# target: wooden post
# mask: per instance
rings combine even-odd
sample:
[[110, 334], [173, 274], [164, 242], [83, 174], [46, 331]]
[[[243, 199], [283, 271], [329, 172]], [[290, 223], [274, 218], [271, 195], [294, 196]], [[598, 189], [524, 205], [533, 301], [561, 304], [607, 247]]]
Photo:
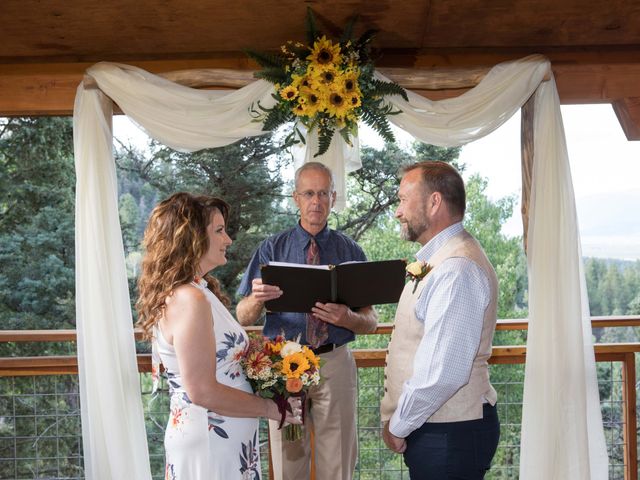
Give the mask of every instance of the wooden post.
[[532, 180], [532, 175], [534, 156], [534, 106], [535, 92], [521, 108], [521, 146], [522, 194], [522, 203], [521, 210], [523, 226], [523, 246], [526, 255], [527, 250], [529, 215], [529, 209]]
[[637, 434], [636, 393], [636, 380], [635, 357], [635, 353], [625, 353], [624, 357], [622, 373], [622, 382], [624, 405], [624, 420], [623, 431], [624, 451], [625, 467], [624, 480], [637, 480]]
[[271, 436], [270, 429], [268, 429], [268, 435], [269, 455], [269, 463], [268, 461], [269, 467], [269, 480], [273, 480], [274, 478], [274, 472], [273, 467], [272, 454], [271, 447], [272, 443], [270, 439]]

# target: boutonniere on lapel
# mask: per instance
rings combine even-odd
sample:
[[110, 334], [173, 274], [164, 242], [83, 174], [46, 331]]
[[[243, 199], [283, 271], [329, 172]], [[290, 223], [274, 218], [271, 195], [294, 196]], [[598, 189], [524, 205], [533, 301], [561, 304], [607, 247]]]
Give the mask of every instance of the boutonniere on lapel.
[[416, 291], [418, 283], [434, 268], [426, 262], [422, 261], [416, 261], [411, 263], [406, 266], [407, 278], [414, 282], [412, 294]]

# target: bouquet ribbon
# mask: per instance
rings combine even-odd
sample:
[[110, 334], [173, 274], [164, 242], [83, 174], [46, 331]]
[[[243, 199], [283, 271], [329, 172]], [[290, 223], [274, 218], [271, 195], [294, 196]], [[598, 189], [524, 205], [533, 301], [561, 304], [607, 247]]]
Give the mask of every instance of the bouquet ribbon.
[[[282, 429], [283, 425], [285, 421], [287, 412], [292, 413], [292, 408], [287, 399], [289, 398], [283, 395], [276, 394], [272, 399], [276, 404], [281, 417], [278, 428], [279, 430]], [[305, 420], [306, 413], [305, 409], [306, 393], [304, 392], [300, 392], [298, 393], [289, 395], [292, 397], [301, 397], [302, 409], [302, 424], [304, 424]]]

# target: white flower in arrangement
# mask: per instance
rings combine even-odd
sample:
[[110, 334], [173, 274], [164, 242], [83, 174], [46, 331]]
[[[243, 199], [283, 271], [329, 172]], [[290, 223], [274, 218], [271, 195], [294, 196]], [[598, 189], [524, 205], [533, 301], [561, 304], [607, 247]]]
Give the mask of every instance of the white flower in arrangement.
[[321, 380], [320, 372], [316, 370], [311, 376], [310, 379], [310, 384], [313, 385], [319, 385]]
[[276, 378], [272, 378], [272, 379], [264, 383], [259, 387], [262, 389], [266, 389], [276, 384], [278, 380], [277, 376]]
[[273, 374], [271, 369], [272, 368], [268, 367], [256, 372], [251, 372], [254, 373], [250, 378], [256, 379], [259, 380], [267, 380], [271, 379]]
[[297, 353], [302, 351], [302, 347], [298, 342], [292, 341], [288, 341], [282, 348], [280, 352], [281, 357], [284, 358], [288, 356], [289, 355]]

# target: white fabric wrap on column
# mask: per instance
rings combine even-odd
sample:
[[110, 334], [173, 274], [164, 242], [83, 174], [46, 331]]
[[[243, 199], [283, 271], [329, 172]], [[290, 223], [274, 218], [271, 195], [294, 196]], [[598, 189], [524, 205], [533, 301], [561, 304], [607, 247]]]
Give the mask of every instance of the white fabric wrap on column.
[[[555, 82], [544, 82], [536, 105], [534, 173], [529, 238], [530, 326], [523, 412], [522, 478], [606, 478], [607, 458], [597, 394], [594, 359], [571, 180]], [[81, 385], [83, 437], [88, 478], [150, 478], [135, 356], [118, 211], [109, 108], [99, 102], [99, 93], [79, 87], [74, 116], [74, 129], [77, 176], [76, 233], [78, 347]], [[184, 87], [134, 67], [104, 63], [94, 66], [87, 72], [95, 78], [101, 90], [156, 140], [177, 149], [186, 151], [229, 144], [246, 136], [263, 134], [260, 123], [253, 122], [248, 110], [252, 104], [273, 105], [273, 86], [260, 80], [234, 92], [202, 91]], [[409, 103], [394, 95], [390, 101], [403, 112], [388, 119], [424, 142], [442, 146], [459, 146], [486, 135], [504, 123], [534, 93], [550, 69], [549, 61], [537, 55], [495, 66], [477, 87], [456, 98], [433, 102], [409, 91]], [[344, 203], [344, 177], [359, 166], [357, 138], [351, 148], [336, 134], [329, 152], [319, 158], [335, 170], [339, 200]], [[316, 153], [317, 138], [309, 138], [307, 161]], [[566, 469], [576, 464], [589, 465], [584, 473]]]
[[151, 478], [138, 373], [123, 245], [118, 213], [117, 179], [112, 153], [112, 102], [98, 90], [84, 91], [80, 86], [74, 109], [74, 142], [76, 177], [76, 313], [77, 341], [85, 476], [88, 480], [133, 478], [144, 480]]
[[534, 154], [528, 238], [529, 320], [521, 437], [520, 479], [608, 479], [608, 461], [600, 408], [590, 317], [577, 224], [577, 217], [567, 149], [554, 79], [539, 86], [534, 102]]

